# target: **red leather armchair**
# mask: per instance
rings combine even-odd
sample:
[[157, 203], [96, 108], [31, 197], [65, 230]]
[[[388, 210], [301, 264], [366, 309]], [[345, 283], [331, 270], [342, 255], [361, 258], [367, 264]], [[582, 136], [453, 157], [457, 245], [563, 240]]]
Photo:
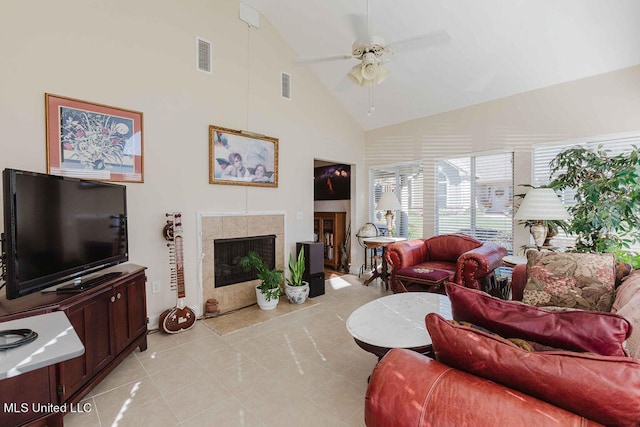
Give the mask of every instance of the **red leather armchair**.
[[415, 269], [420, 268], [445, 271], [449, 273], [448, 280], [470, 288], [484, 290], [484, 283], [497, 267], [502, 266], [502, 258], [508, 254], [506, 249], [494, 243], [483, 243], [472, 237], [462, 234], [446, 234], [424, 239], [418, 239], [393, 243], [386, 248], [385, 255], [386, 259], [391, 268], [390, 286], [394, 293], [412, 291], [424, 291], [426, 288], [405, 283], [397, 279], [398, 272], [402, 274], [401, 270], [409, 268]]

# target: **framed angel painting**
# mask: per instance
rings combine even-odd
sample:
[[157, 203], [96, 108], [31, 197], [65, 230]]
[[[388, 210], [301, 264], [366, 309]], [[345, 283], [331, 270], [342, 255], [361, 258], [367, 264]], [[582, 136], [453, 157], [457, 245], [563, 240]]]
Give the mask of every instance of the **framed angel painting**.
[[214, 184], [237, 185], [272, 187], [278, 187], [278, 139], [250, 132], [235, 130], [214, 126], [209, 126], [209, 183]]

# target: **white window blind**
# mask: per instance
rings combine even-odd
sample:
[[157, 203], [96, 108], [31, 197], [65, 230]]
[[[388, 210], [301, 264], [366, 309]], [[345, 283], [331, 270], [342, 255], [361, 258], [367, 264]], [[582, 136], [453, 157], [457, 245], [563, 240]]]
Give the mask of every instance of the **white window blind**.
[[[573, 140], [535, 146], [534, 145], [532, 154], [533, 168], [532, 186], [544, 186], [550, 183], [555, 176], [551, 176], [549, 164], [559, 153], [569, 148], [580, 146], [596, 149], [601, 145], [603, 150], [609, 150], [611, 155], [615, 155], [632, 151], [634, 145], [640, 148], [640, 132], [636, 132], [619, 135], [611, 135], [601, 136], [578, 140]], [[575, 246], [575, 237], [566, 235], [562, 230], [559, 230], [559, 234], [551, 239], [551, 243], [555, 246], [564, 249]], [[559, 194], [565, 206], [571, 206], [575, 204], [574, 196], [576, 191], [568, 189]], [[630, 249], [640, 253], [640, 247], [634, 247]]]
[[371, 169], [370, 184], [370, 221], [377, 225], [380, 230], [386, 233], [385, 211], [375, 211], [376, 204], [383, 192], [393, 192], [397, 195], [401, 205], [401, 210], [394, 212], [394, 236], [410, 239], [423, 237], [423, 173], [421, 165], [412, 163], [403, 165], [383, 166], [378, 166]]
[[462, 233], [470, 235], [484, 242], [494, 242], [506, 248], [509, 253], [513, 253], [513, 153], [509, 152], [436, 160], [435, 181], [436, 190], [435, 217], [436, 235], [452, 233]]

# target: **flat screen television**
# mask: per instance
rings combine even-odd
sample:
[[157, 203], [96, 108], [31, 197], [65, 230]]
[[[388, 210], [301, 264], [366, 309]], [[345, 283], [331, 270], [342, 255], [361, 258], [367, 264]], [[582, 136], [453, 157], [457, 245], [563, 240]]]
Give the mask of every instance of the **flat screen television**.
[[126, 187], [122, 185], [57, 176], [5, 168], [3, 175], [4, 217], [4, 237], [3, 246], [5, 270], [6, 294], [7, 299], [14, 299], [30, 293], [36, 292], [65, 281], [76, 279], [76, 288], [80, 290], [84, 288], [79, 277], [124, 262], [128, 261], [128, 244], [126, 194]]
[[350, 173], [350, 165], [340, 164], [318, 167], [314, 168], [314, 200], [346, 200], [350, 199], [350, 190], [351, 186]]

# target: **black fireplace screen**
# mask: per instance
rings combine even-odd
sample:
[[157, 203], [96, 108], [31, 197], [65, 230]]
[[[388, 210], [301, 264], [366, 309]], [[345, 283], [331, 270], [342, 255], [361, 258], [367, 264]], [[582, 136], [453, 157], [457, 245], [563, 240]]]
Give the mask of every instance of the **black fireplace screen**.
[[239, 263], [240, 259], [245, 256], [251, 251], [256, 252], [270, 269], [275, 268], [275, 235], [266, 235], [262, 236], [257, 236], [241, 238], [219, 239], [214, 239], [214, 257], [215, 287], [220, 287], [252, 280], [257, 279], [256, 272], [252, 269], [247, 272], [243, 270]]

